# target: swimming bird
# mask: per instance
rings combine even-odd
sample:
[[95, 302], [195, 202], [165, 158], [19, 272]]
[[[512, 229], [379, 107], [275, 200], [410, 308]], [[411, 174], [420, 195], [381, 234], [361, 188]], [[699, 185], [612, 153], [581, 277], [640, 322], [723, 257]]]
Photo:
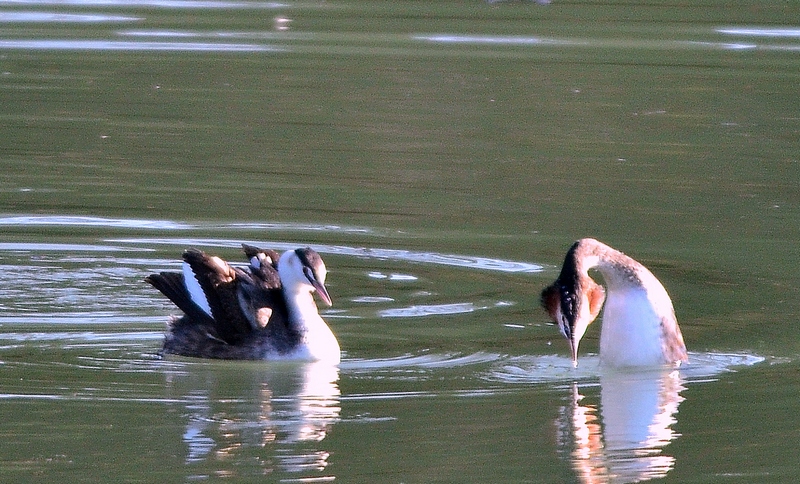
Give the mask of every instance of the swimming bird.
[[[557, 324], [569, 343], [573, 365], [577, 367], [578, 345], [588, 326], [598, 315], [605, 301], [600, 339], [600, 359], [602, 364], [614, 367], [635, 367], [665, 365], [677, 366], [687, 360], [687, 352], [670, 297], [658, 279], [644, 266], [630, 257], [594, 239], [584, 238], [574, 243], [567, 253], [560, 274], [554, 283], [541, 292], [541, 304]], [[591, 268], [599, 271], [607, 285], [608, 293], [587, 274]]]
[[340, 348], [336, 338], [319, 313], [313, 297], [314, 292], [330, 307], [331, 299], [325, 286], [326, 268], [319, 254], [310, 248], [291, 250], [280, 256], [274, 251], [243, 244], [243, 249], [250, 262], [247, 268], [234, 267], [218, 257], [190, 248], [183, 253], [183, 271], [152, 274], [144, 279], [169, 298], [185, 314], [181, 318], [173, 317], [168, 326], [162, 352], [172, 354], [205, 358], [320, 361], [340, 363]]

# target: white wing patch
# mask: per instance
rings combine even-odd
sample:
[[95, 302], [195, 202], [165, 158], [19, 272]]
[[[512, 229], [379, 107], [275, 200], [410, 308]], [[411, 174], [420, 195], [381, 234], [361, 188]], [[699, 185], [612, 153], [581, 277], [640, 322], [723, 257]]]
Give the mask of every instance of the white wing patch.
[[191, 267], [188, 263], [184, 262], [182, 268], [183, 272], [184, 284], [189, 294], [192, 301], [205, 312], [210, 316], [212, 316], [210, 307], [206, 297]]

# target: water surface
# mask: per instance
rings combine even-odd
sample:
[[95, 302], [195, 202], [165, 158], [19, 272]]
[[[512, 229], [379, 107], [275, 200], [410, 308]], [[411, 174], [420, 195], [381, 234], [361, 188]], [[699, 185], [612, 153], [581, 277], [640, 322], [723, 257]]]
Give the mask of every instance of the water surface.
[[[551, 2], [419, 2], [55, 1], [0, 1], [0, 291], [0, 404], [3, 410], [0, 476], [8, 481], [263, 480], [274, 482], [629, 482], [660, 478], [682, 482], [795, 482], [800, 348], [797, 239], [800, 225], [797, 95], [800, 36], [791, 22], [800, 12], [790, 4]], [[164, 324], [176, 309], [142, 279], [151, 272], [176, 269], [182, 249], [193, 246], [239, 261], [241, 241], [282, 250], [311, 244], [326, 260], [334, 306], [323, 311], [345, 353], [340, 367], [158, 358]], [[613, 373], [597, 366], [598, 327], [586, 334], [579, 369], [571, 369], [565, 342], [538, 306], [538, 291], [556, 277], [563, 256], [573, 239], [596, 236], [647, 265], [670, 291], [690, 353], [690, 364], [675, 372]]]

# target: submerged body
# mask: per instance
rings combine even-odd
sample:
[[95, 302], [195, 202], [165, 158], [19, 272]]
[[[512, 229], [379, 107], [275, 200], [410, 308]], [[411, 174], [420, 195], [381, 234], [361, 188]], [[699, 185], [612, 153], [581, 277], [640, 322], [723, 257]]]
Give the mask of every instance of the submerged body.
[[[670, 298], [663, 286], [646, 267], [622, 253], [596, 240], [587, 238], [577, 241], [567, 253], [561, 273], [555, 282], [542, 291], [542, 303], [569, 342], [573, 363], [577, 365], [578, 345], [588, 326], [598, 315], [605, 301], [600, 340], [600, 360], [605, 365], [616, 367], [634, 367], [668, 365], [676, 366], [687, 360], [687, 353]], [[589, 269], [595, 269], [601, 273], [607, 286], [607, 292], [588, 275]]]
[[174, 302], [184, 313], [183, 317], [173, 319], [169, 322], [163, 347], [163, 353], [197, 357], [226, 359], [322, 361], [339, 363], [340, 350], [337, 340], [319, 313], [313, 297], [315, 291], [328, 306], [331, 301], [324, 284], [327, 271], [319, 255], [310, 248], [288, 251], [279, 257], [276, 252], [242, 245], [251, 263], [246, 270], [231, 266], [221, 259], [191, 248], [184, 252], [183, 273], [165, 272], [148, 276], [146, 280]]

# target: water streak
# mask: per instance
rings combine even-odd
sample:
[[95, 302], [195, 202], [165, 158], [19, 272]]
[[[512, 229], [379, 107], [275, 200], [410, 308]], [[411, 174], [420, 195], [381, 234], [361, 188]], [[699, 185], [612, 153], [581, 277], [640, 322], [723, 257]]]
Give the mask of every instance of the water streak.
[[0, 226], [53, 226], [76, 227], [102, 227], [131, 229], [184, 230], [195, 228], [198, 226], [189, 224], [164, 220], [130, 219], [122, 219], [102, 217], [86, 216], [54, 215], [20, 215], [14, 216], [0, 217]]
[[[411, 38], [415, 40], [433, 43], [448, 44], [507, 46], [568, 47], [611, 48], [620, 49], [654, 49], [663, 50], [692, 49], [715, 50], [794, 50], [800, 48], [796, 46], [785, 46], [763, 45], [751, 43], [738, 43], [697, 40], [663, 40], [622, 38], [618, 39], [603, 39], [599, 38], [583, 39], [565, 39], [513, 36], [497, 36], [485, 35], [481, 36], [458, 34], [440, 34], [436, 35], [416, 35]], [[795, 37], [797, 30], [787, 29], [780, 30], [758, 29], [718, 29], [719, 33], [767, 37]]]
[[438, 35], [424, 35], [414, 36], [413, 39], [437, 43], [470, 44], [486, 44], [509, 45], [579, 45], [583, 43], [574, 41], [551, 39], [535, 37], [511, 36], [488, 36], [484, 35], [480, 36], [473, 35], [451, 34], [440, 34]]
[[125, 342], [138, 341], [149, 341], [163, 338], [163, 333], [159, 332], [123, 332], [103, 333], [91, 331], [73, 332], [68, 332], [58, 331], [56, 332], [32, 332], [20, 333], [10, 332], [0, 333], [0, 342], [4, 341], [23, 342], [50, 342], [54, 341], [69, 342], [78, 341], [92, 343], [100, 343], [112, 341], [121, 341]]
[[744, 36], [765, 37], [796, 38], [800, 38], [800, 29], [796, 28], [780, 28], [758, 27], [730, 27], [726, 28], [719, 28], [715, 31], [723, 34]]
[[470, 313], [482, 309], [487, 309], [487, 306], [477, 306], [472, 303], [452, 303], [450, 304], [426, 305], [416, 305], [407, 307], [382, 310], [378, 312], [378, 316], [387, 318], [408, 317], [418, 317], [434, 315], [449, 315], [465, 313]]
[[[529, 355], [510, 357], [499, 362], [483, 377], [487, 380], [509, 384], [533, 384], [564, 381], [583, 381], [595, 379], [609, 372], [601, 367], [599, 355], [582, 356], [578, 367], [573, 369], [571, 358], [559, 355]], [[738, 367], [747, 367], [763, 362], [765, 358], [757, 355], [722, 353], [698, 353], [690, 352], [690, 363], [680, 367], [679, 371], [682, 377], [690, 381], [700, 381], [727, 372], [734, 371]]]
[[[47, 252], [55, 254], [60, 254], [66, 252], [110, 252], [126, 250], [131, 250], [120, 247], [101, 245], [72, 244], [58, 243], [18, 243], [9, 242], [5, 243], [0, 243], [0, 251], [29, 252], [35, 251], [38, 252]], [[133, 250], [141, 251], [146, 249], [138, 248]]]
[[0, 41], [0, 49], [39, 50], [67, 50], [90, 51], [164, 51], [187, 52], [191, 51], [212, 52], [278, 52], [284, 50], [279, 48], [264, 45], [248, 44], [213, 43], [171, 42], [141, 42], [98, 40], [83, 40], [61, 39], [47, 40], [25, 39], [6, 39]]
[[135, 22], [143, 20], [143, 17], [136, 17], [116, 15], [96, 14], [81, 14], [67, 13], [45, 12], [0, 12], [0, 23], [112, 23]]
[[458, 368], [463, 366], [496, 362], [503, 358], [500, 354], [484, 352], [477, 352], [470, 354], [453, 353], [433, 354], [423, 354], [419, 355], [409, 354], [395, 357], [368, 359], [360, 359], [356, 358], [343, 360], [340, 366], [345, 373], [370, 373], [380, 370], [396, 370], [412, 368]]
[[48, 6], [105, 7], [142, 8], [187, 9], [274, 9], [288, 7], [286, 3], [272, 2], [243, 2], [219, 0], [0, 0], [0, 6]]
[[[429, 252], [419, 252], [396, 249], [384, 249], [327, 245], [323, 244], [314, 244], [314, 248], [317, 252], [331, 254], [368, 258], [405, 261], [450, 266], [496, 271], [514, 273], [534, 273], [543, 271], [543, 266], [537, 264], [474, 256], [467, 256]], [[291, 243], [272, 241], [235, 241], [227, 239], [151, 238], [127, 238], [125, 239], [112, 239], [108, 242], [148, 245], [165, 244], [163, 245], [222, 247], [232, 248], [241, 246], [242, 242], [258, 246], [269, 247], [276, 250], [291, 250], [298, 247], [298, 243]]]

